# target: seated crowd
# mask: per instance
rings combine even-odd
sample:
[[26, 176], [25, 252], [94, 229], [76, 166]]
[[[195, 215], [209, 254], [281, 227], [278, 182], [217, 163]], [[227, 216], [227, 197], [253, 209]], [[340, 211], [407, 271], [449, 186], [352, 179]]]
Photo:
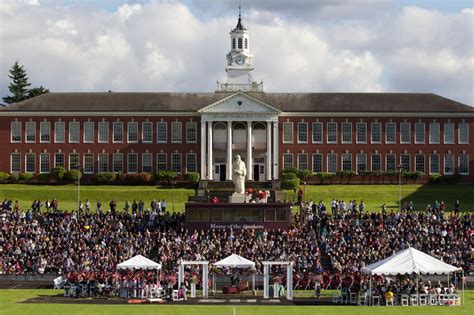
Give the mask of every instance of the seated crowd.
[[[145, 288], [149, 292], [157, 280], [146, 273], [135, 275], [117, 275], [115, 265], [139, 253], [161, 263], [163, 267], [160, 280], [162, 287], [175, 286], [179, 260], [207, 260], [214, 262], [234, 253], [256, 262], [256, 272], [262, 274], [263, 268], [260, 262], [266, 260], [294, 261], [294, 282], [297, 289], [314, 288], [317, 282], [323, 288], [335, 288], [348, 279], [353, 283], [358, 283], [360, 268], [411, 246], [451, 264], [469, 269], [473, 229], [471, 215], [451, 213], [432, 206], [421, 212], [415, 212], [409, 209], [412, 205], [400, 212], [366, 212], [364, 204], [353, 201], [346, 206], [343, 201], [333, 200], [329, 212], [323, 202], [316, 203], [310, 202], [301, 206], [301, 216], [295, 216], [292, 225], [287, 231], [277, 230], [247, 230], [237, 233], [229, 230], [189, 231], [184, 228], [184, 216], [179, 213], [168, 214], [165, 202], [152, 202], [151, 210], [144, 207], [143, 201], [125, 204], [125, 211], [117, 211], [116, 202], [109, 202], [110, 210], [105, 212], [97, 202], [98, 211], [90, 211], [90, 203], [86, 203], [86, 211], [61, 211], [57, 209], [58, 201], [54, 199], [54, 211], [42, 211], [37, 200], [35, 208], [23, 211], [9, 200], [5, 200], [0, 207], [0, 274], [67, 274], [73, 295], [83, 294], [83, 290], [93, 295], [113, 290], [120, 296], [136, 296]], [[272, 273], [284, 275], [284, 268], [274, 267]]]

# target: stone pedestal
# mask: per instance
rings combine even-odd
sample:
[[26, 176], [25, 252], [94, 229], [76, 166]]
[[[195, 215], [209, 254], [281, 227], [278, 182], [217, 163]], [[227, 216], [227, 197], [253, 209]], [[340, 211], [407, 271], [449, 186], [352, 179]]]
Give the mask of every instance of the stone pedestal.
[[230, 203], [245, 203], [246, 199], [246, 198], [245, 194], [233, 193], [230, 197]]

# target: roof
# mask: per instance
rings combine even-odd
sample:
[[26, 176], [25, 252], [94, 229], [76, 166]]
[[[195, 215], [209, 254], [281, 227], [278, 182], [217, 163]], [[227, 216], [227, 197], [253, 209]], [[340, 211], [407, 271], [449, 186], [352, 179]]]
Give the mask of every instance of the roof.
[[461, 270], [462, 269], [448, 264], [416, 249], [411, 247], [408, 248], [393, 255], [383, 260], [361, 268], [361, 272], [368, 274], [387, 275], [410, 274], [416, 273], [417, 274], [449, 274], [449, 273]]
[[161, 269], [161, 264], [155, 262], [141, 255], [137, 255], [117, 265], [117, 269], [142, 269], [149, 270], [154, 269], [158, 270]]
[[233, 254], [213, 264], [216, 266], [221, 267], [242, 268], [246, 268], [255, 267], [255, 263], [243, 257], [236, 254]]
[[[278, 93], [248, 92], [246, 93], [284, 112], [430, 112], [450, 113], [455, 112], [467, 112], [474, 113], [474, 107], [451, 100], [438, 95], [426, 93]], [[136, 93], [111, 92], [109, 93], [47, 93], [0, 109], [0, 111], [47, 112], [65, 112], [69, 111], [78, 112], [108, 111], [139, 112], [195, 112], [213, 103], [223, 99], [233, 94], [220, 92], [210, 93]]]

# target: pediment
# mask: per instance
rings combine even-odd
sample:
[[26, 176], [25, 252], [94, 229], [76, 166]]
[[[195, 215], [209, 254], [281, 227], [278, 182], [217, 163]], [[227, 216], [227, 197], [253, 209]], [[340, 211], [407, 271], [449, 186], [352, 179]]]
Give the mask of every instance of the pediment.
[[200, 113], [251, 113], [274, 114], [278, 114], [282, 111], [262, 101], [243, 92], [237, 92], [227, 97], [209, 105], [203, 108], [198, 111]]

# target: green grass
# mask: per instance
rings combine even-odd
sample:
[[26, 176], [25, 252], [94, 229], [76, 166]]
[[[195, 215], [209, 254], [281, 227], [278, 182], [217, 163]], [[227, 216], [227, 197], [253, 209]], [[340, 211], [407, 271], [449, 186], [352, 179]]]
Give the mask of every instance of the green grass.
[[[167, 210], [172, 211], [172, 199], [173, 190], [169, 188], [158, 188], [155, 186], [80, 186], [80, 193], [81, 199], [84, 204], [87, 198], [91, 203], [91, 209], [95, 211], [97, 199], [101, 201], [103, 209], [108, 209], [108, 205], [111, 199], [115, 199], [119, 210], [123, 209], [126, 199], [133, 203], [133, 200], [139, 201], [141, 198], [145, 203], [145, 207], [150, 209], [150, 202], [154, 199], [165, 199], [167, 202]], [[54, 186], [46, 185], [33, 185], [11, 184], [0, 185], [0, 197], [2, 200], [6, 198], [19, 201], [22, 209], [26, 209], [30, 208], [32, 201], [36, 199], [41, 200], [44, 204], [47, 199], [57, 198], [59, 202], [59, 208], [63, 210], [68, 210], [77, 209], [77, 185], [71, 185]], [[188, 201], [188, 196], [195, 195], [194, 189], [174, 188], [175, 211], [184, 211], [184, 203]]]
[[[330, 204], [332, 198], [343, 199], [348, 204], [350, 200], [357, 200], [358, 204], [362, 199], [366, 205], [366, 210], [374, 211], [380, 211], [382, 203], [385, 203], [389, 211], [398, 209], [399, 185], [322, 185], [318, 186], [310, 185], [305, 186], [306, 193], [305, 200], [312, 200], [316, 202], [323, 200], [330, 212]], [[420, 185], [411, 184], [407, 185], [402, 185], [402, 206], [405, 201], [413, 201], [416, 210], [424, 210], [428, 204], [433, 204], [435, 200], [441, 201], [444, 200], [448, 210], [452, 210], [457, 199], [461, 200], [461, 211], [474, 211], [474, 185]], [[295, 200], [295, 193], [292, 191], [284, 191], [283, 196], [290, 200]]]
[[48, 290], [36, 290], [4, 289], [0, 292], [0, 314], [66, 314], [70, 315], [77, 314], [149, 314], [172, 315], [184, 314], [189, 315], [227, 315], [267, 314], [276, 315], [306, 314], [329, 315], [364, 314], [368, 315], [377, 314], [391, 315], [400, 314], [472, 314], [474, 310], [474, 290], [466, 291], [465, 298], [465, 305], [453, 307], [435, 306], [403, 307], [371, 307], [349, 306], [213, 306], [191, 305], [89, 305], [67, 304], [43, 304], [18, 303], [22, 301], [40, 295], [55, 295], [60, 291]]

